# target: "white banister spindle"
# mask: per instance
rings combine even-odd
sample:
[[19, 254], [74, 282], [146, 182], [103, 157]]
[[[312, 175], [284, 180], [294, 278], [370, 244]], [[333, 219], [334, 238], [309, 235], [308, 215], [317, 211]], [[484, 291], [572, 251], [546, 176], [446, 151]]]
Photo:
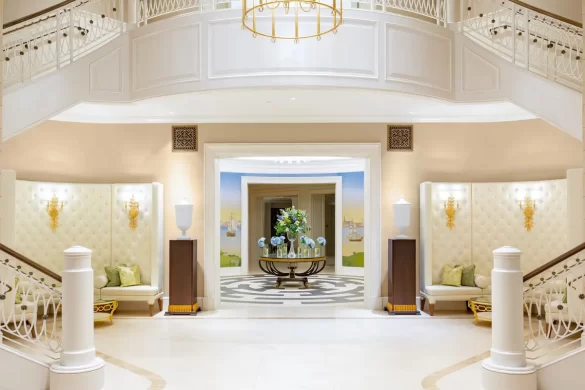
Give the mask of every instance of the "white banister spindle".
[[61, 64], [61, 30], [62, 26], [61, 21], [61, 11], [57, 11], [56, 16], [56, 53], [55, 57], [56, 61], [56, 68], [60, 70]]
[[492, 345], [490, 357], [483, 362], [483, 390], [536, 390], [537, 383], [536, 368], [527, 364], [524, 339], [523, 290], [523, 274], [521, 268], [521, 251], [511, 247], [503, 247], [493, 251], [494, 257], [494, 267], [492, 271]]
[[120, 0], [119, 2], [120, 14], [120, 34], [123, 34], [124, 32], [125, 20], [125, 6], [126, 2], [124, 0]]
[[93, 312], [93, 271], [91, 267], [91, 250], [83, 247], [75, 246], [64, 251], [64, 268], [62, 278], [62, 349], [60, 362], [51, 367], [50, 388], [56, 390], [71, 390], [75, 389], [98, 390], [103, 388], [105, 379], [104, 361], [97, 357], [94, 343]]
[[530, 66], [530, 60], [529, 62], [530, 56], [530, 31], [529, 14], [529, 10], [526, 8], [524, 8], [523, 11], [524, 32], [523, 37], [524, 41], [525, 59], [525, 67], [528, 71]]
[[516, 62], [517, 32], [516, 16], [517, 14], [517, 5], [514, 3], [512, 3], [512, 16], [511, 20], [512, 38], [512, 62], [515, 66]]
[[68, 39], [69, 43], [70, 59], [70, 64], [72, 64], [74, 59], [74, 42], [73, 38], [74, 34], [74, 14], [75, 12], [73, 7], [72, 6], [69, 10], [69, 28]]

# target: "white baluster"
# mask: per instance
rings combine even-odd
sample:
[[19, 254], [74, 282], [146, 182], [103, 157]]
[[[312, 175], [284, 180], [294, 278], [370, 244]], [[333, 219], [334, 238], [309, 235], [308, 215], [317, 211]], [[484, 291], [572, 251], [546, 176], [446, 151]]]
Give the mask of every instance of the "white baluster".
[[[123, 34], [124, 32], [125, 20], [125, 1], [121, 0], [120, 2], [119, 0], [120, 19], [120, 34]], [[130, 3], [129, 5], [129, 9], [131, 7]]]
[[511, 247], [503, 247], [493, 251], [494, 257], [494, 267], [492, 271], [492, 340], [491, 357], [483, 361], [483, 390], [537, 390], [536, 368], [527, 364], [524, 341], [523, 288], [523, 274], [521, 270], [521, 251]]
[[512, 3], [512, 17], [511, 21], [512, 37], [512, 64], [516, 65], [516, 57], [517, 37], [517, 32], [516, 30], [517, 26], [516, 21], [517, 9], [517, 5], [514, 3]]
[[69, 9], [69, 29], [68, 38], [69, 42], [70, 58], [70, 64], [72, 64], [74, 59], [74, 42], [73, 38], [74, 32], [74, 15], [75, 11], [73, 7], [72, 7], [70, 8]]
[[529, 14], [529, 10], [526, 8], [523, 9], [524, 13], [523, 15], [524, 17], [524, 32], [523, 36], [524, 40], [525, 54], [526, 58], [525, 59], [525, 67], [528, 71], [529, 70], [530, 62], [529, 60], [530, 56], [530, 31]]
[[60, 70], [61, 64], [61, 30], [62, 26], [61, 23], [61, 11], [58, 10], [56, 13], [56, 57], [55, 55], [56, 63], [56, 68]]
[[105, 377], [105, 363], [101, 358], [97, 358], [94, 344], [93, 305], [93, 271], [91, 267], [91, 255], [92, 251], [86, 248], [76, 246], [64, 251], [64, 266], [62, 288], [62, 343], [63, 349], [59, 363], [52, 366], [50, 374], [50, 390], [99, 390], [104, 387]]

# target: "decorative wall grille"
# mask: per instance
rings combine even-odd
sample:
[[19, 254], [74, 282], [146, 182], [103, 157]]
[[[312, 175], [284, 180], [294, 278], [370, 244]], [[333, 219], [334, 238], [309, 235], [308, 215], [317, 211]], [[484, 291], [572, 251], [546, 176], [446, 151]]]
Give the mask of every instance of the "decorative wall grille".
[[413, 125], [388, 125], [388, 131], [387, 135], [388, 139], [388, 151], [413, 151]]
[[198, 150], [198, 126], [173, 126], [172, 131], [173, 146], [173, 151], [190, 151], [194, 152]]

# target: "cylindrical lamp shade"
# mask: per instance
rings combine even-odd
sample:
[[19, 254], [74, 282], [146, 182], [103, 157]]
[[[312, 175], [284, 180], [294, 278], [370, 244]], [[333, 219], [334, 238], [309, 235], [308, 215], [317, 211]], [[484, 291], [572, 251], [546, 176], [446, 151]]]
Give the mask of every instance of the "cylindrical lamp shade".
[[395, 226], [399, 231], [399, 235], [395, 238], [401, 239], [409, 238], [405, 233], [410, 224], [410, 212], [411, 204], [407, 202], [402, 198], [398, 202], [393, 205], [394, 218]]
[[176, 239], [180, 240], [190, 240], [191, 238], [186, 235], [187, 230], [192, 226], [192, 221], [193, 205], [188, 203], [185, 199], [180, 203], [182, 204], [175, 205], [176, 215], [176, 221], [177, 227], [182, 231], [182, 235]]

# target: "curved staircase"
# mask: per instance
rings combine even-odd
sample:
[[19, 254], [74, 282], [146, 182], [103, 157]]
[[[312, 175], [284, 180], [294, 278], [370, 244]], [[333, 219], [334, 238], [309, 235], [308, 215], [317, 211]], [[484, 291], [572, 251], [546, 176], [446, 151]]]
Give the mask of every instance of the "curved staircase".
[[254, 39], [240, 28], [240, 1], [184, 0], [180, 1], [158, 0], [74, 0], [28, 19], [4, 27], [4, 97], [3, 138], [8, 139], [80, 102], [126, 103], [164, 95], [239, 88], [317, 87], [354, 88], [422, 95], [459, 103], [495, 101], [510, 101], [580, 139], [582, 135], [582, 27], [521, 6], [519, 1], [462, 0], [460, 9], [452, 9], [452, 0], [367, 0], [345, 4], [343, 29], [336, 35], [327, 36], [318, 43], [313, 41], [271, 43], [269, 39]]

